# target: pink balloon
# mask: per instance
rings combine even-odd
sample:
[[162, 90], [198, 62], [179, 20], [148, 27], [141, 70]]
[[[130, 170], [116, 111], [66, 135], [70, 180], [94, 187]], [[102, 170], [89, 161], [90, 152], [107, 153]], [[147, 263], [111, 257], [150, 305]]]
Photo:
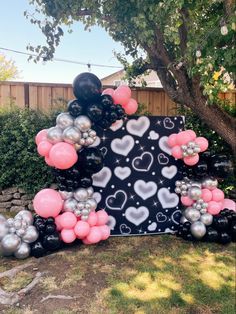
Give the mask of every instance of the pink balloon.
[[109, 238], [110, 234], [110, 228], [106, 225], [102, 225], [104, 226], [100, 226], [99, 228], [102, 235], [101, 240], [107, 240], [105, 239]]
[[62, 209], [63, 204], [63, 200], [58, 192], [52, 189], [43, 189], [35, 195], [33, 202], [33, 205], [35, 212], [43, 218], [54, 217], [58, 216], [58, 215]]
[[213, 201], [211, 201], [208, 203], [207, 212], [213, 215], [216, 215], [221, 211], [222, 203]]
[[105, 89], [102, 93], [102, 95], [106, 94], [107, 95], [111, 95], [109, 96], [113, 97], [114, 91], [114, 89], [110, 88]]
[[82, 240], [83, 243], [87, 245], [90, 245], [94, 243], [91, 243], [91, 242], [86, 239], [88, 238], [86, 238]]
[[76, 236], [73, 229], [63, 229], [61, 232], [61, 238], [63, 242], [67, 243], [71, 243], [75, 241], [76, 237]]
[[60, 217], [60, 223], [62, 227], [62, 228], [69, 229], [70, 229], [74, 228], [77, 222], [77, 219], [74, 213], [70, 212], [67, 212], [63, 213]]
[[134, 114], [137, 110], [138, 108], [138, 104], [136, 100], [131, 98], [127, 104], [123, 106], [124, 109], [126, 114], [130, 115]]
[[119, 90], [117, 91], [125, 93], [130, 99], [131, 97], [131, 93], [132, 93], [130, 88], [128, 88], [130, 87], [126, 85], [122, 85], [120, 86], [115, 90]]
[[187, 196], [181, 196], [181, 201], [184, 206], [191, 206], [194, 202], [192, 199]]
[[45, 157], [49, 155], [50, 149], [51, 149], [53, 145], [48, 141], [44, 140], [42, 140], [38, 145], [37, 150], [39, 154], [40, 155]]
[[167, 142], [169, 147], [173, 147], [177, 145], [176, 140], [177, 136], [178, 135], [174, 133], [172, 134], [168, 137], [168, 138]]
[[73, 145], [64, 142], [60, 142], [52, 146], [49, 155], [50, 159], [56, 168], [61, 169], [67, 169], [71, 167], [77, 162], [78, 158], [78, 156], [75, 149]]
[[189, 131], [183, 131], [179, 133], [176, 136], [176, 141], [177, 145], [184, 145], [188, 143], [190, 140], [191, 142], [191, 137], [188, 132]]
[[97, 221], [96, 225], [100, 226], [105, 225], [108, 221], [108, 215], [105, 210], [100, 210], [96, 212], [97, 216]]
[[226, 209], [225, 208], [236, 211], [236, 204], [233, 200], [229, 199], [224, 199], [222, 203], [222, 209]]
[[35, 139], [35, 141], [37, 145], [42, 141], [47, 139], [47, 129], [42, 129], [44, 130], [39, 131], [36, 136]]
[[212, 199], [212, 192], [208, 189], [202, 189], [202, 193], [201, 198], [202, 198], [204, 202], [210, 202]]
[[54, 167], [54, 164], [51, 159], [47, 156], [46, 155], [45, 160], [46, 164], [50, 166], [50, 167]]
[[91, 227], [90, 231], [87, 237], [86, 238], [89, 242], [94, 244], [100, 242], [102, 238], [102, 232], [101, 232], [99, 227], [98, 227], [95, 226]]
[[196, 138], [197, 137], [195, 132], [192, 130], [187, 130], [184, 132], [187, 132], [191, 138], [191, 141], [194, 141]]
[[95, 212], [90, 212], [87, 220], [88, 223], [91, 227], [96, 225], [97, 223], [98, 218], [97, 217], [97, 213]]
[[218, 202], [222, 202], [224, 199], [224, 192], [221, 190], [217, 188], [213, 190], [212, 193], [212, 200]]
[[62, 229], [61, 222], [60, 224], [60, 219], [61, 215], [57, 215], [59, 216], [55, 217], [55, 222], [57, 231], [61, 231]]
[[112, 95], [113, 99], [113, 100], [115, 104], [120, 104], [122, 106], [126, 106], [129, 102], [130, 99], [129, 92], [128, 92], [125, 90], [118, 87], [114, 92], [113, 97]]
[[77, 238], [82, 239], [86, 237], [89, 233], [90, 232], [90, 228], [89, 224], [85, 221], [78, 221], [75, 226], [74, 229], [75, 235], [76, 233]]
[[198, 137], [195, 139], [195, 143], [198, 144], [201, 150], [202, 153], [204, 151], [207, 150], [208, 146], [208, 140], [206, 138], [202, 137]]
[[171, 152], [173, 157], [177, 159], [181, 159], [182, 157], [182, 148], [181, 150], [180, 146], [177, 146], [177, 145], [173, 147]]
[[197, 154], [194, 156], [190, 156], [186, 157], [183, 159], [185, 164], [191, 166], [192, 166], [198, 163], [199, 159], [199, 155]]

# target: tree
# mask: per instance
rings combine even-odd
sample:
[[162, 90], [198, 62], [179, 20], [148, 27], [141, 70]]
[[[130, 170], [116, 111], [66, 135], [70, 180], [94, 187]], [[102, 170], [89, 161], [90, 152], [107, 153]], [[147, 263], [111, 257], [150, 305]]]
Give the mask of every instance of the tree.
[[4, 81], [15, 78], [17, 77], [18, 73], [17, 67], [15, 65], [14, 61], [10, 60], [6, 60], [8, 59], [2, 54], [0, 54], [0, 81]]
[[31, 22], [38, 25], [46, 37], [48, 46], [28, 47], [32, 50], [38, 52], [38, 58], [52, 59], [56, 48], [60, 44], [60, 39], [63, 34], [62, 25], [70, 25], [76, 21], [82, 21], [87, 29], [94, 25], [98, 25], [104, 28], [114, 40], [122, 43], [125, 49], [125, 54], [133, 57], [134, 61], [131, 66], [127, 61], [125, 56], [118, 56], [123, 63], [129, 76], [134, 77], [143, 73], [148, 70], [156, 71], [166, 92], [173, 101], [186, 106], [194, 112], [224, 139], [231, 147], [236, 157], [236, 124], [235, 118], [228, 113], [227, 107], [218, 98], [218, 92], [234, 88], [233, 81], [233, 73], [235, 73], [234, 58], [235, 9], [233, 0], [201, 0], [197, 1], [183, 0], [170, 0], [166, 1], [152, 0], [114, 0], [110, 1], [76, 0], [30, 0], [36, 7], [36, 13], [44, 14], [46, 20], [42, 21], [35, 16], [25, 12], [26, 16], [31, 18]]

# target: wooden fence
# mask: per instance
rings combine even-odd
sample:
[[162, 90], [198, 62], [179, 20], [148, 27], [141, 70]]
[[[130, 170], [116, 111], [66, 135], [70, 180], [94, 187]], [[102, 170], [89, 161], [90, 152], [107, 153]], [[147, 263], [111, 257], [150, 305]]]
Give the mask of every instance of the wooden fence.
[[[26, 107], [47, 112], [59, 106], [62, 106], [65, 102], [74, 98], [72, 88], [70, 84], [57, 84], [39, 83], [17, 82], [0, 82], [0, 108], [3, 107], [12, 102], [19, 107], [23, 108]], [[176, 104], [172, 102], [162, 88], [132, 88], [132, 97], [136, 99], [140, 103], [145, 104], [147, 110], [154, 115], [176, 115]], [[236, 92], [225, 93], [219, 96], [223, 99], [228, 99], [235, 104]], [[104, 86], [106, 89], [108, 86]]]

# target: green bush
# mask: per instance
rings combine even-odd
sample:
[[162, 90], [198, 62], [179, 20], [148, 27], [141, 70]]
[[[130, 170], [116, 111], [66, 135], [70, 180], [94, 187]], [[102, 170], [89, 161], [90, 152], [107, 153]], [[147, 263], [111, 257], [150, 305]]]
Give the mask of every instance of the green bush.
[[46, 165], [43, 158], [38, 155], [35, 142], [34, 141], [35, 136], [40, 130], [54, 125], [55, 121], [55, 115], [46, 116], [45, 114], [27, 109], [20, 109], [14, 108], [10, 110], [0, 111], [0, 188], [4, 189], [5, 188], [15, 186], [23, 188], [29, 193], [34, 193], [39, 190], [50, 185], [53, 179], [50, 167]]

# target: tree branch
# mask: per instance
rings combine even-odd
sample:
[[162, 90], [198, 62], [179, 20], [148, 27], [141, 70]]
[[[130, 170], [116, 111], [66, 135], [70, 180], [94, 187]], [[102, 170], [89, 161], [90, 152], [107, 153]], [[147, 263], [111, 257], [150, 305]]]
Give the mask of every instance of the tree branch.
[[180, 45], [181, 55], [184, 56], [187, 48], [187, 33], [188, 35], [187, 21], [189, 16], [188, 12], [186, 8], [182, 8], [180, 11], [182, 23], [180, 27], [179, 26], [178, 30], [180, 41]]

